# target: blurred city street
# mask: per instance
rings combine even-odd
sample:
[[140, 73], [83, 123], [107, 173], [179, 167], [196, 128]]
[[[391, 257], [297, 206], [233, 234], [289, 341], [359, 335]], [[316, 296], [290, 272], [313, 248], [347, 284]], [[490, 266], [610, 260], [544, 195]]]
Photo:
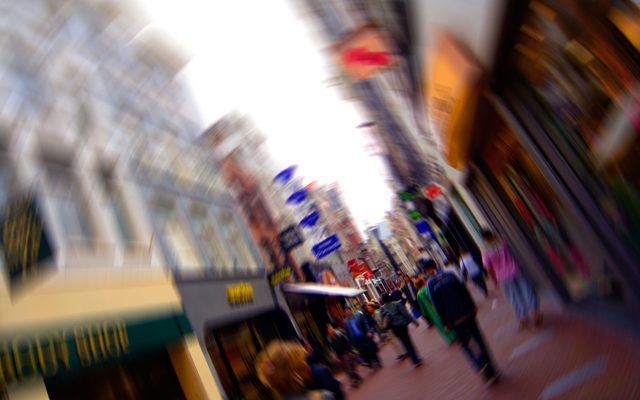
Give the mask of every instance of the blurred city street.
[[[640, 399], [640, 13], [639, 0], [7, 0], [0, 7], [0, 400], [341, 400], [448, 399], [455, 400], [633, 400]], [[375, 372], [359, 366], [364, 383], [354, 369], [355, 359], [376, 369], [380, 363], [372, 337], [387, 334], [397, 338], [379, 352], [385, 367]], [[395, 360], [402, 350], [409, 360]]]
[[488, 300], [474, 292], [479, 309], [478, 319], [484, 335], [502, 375], [501, 380], [490, 388], [471, 367], [467, 359], [456, 345], [449, 347], [434, 329], [427, 329], [423, 320], [419, 328], [411, 328], [412, 337], [425, 362], [421, 368], [414, 368], [407, 360], [399, 361], [390, 345], [385, 345], [381, 351], [385, 368], [375, 372], [360, 366], [365, 381], [359, 389], [349, 389], [348, 395], [350, 400], [384, 399], [457, 399], [461, 400], [520, 399], [636, 399], [640, 397], [640, 382], [636, 371], [640, 371], [640, 345], [630, 337], [610, 329], [595, 321], [587, 321], [582, 317], [562, 310], [546, 301], [544, 305], [545, 318], [542, 326], [519, 332], [510, 308], [500, 293], [493, 290]]

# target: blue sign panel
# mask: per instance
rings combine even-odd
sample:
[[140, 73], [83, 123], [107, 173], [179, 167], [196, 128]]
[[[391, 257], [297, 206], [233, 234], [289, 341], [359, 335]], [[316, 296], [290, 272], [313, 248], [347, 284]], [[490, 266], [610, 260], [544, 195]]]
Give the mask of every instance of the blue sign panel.
[[286, 203], [291, 204], [299, 204], [303, 202], [306, 198], [306, 191], [303, 189], [293, 193], [286, 201]]
[[415, 224], [417, 230], [422, 234], [429, 234], [431, 233], [431, 229], [427, 222], [425, 220], [421, 220]]
[[273, 181], [276, 182], [283, 184], [287, 183], [293, 176], [295, 172], [296, 168], [296, 166], [291, 166], [276, 175]]
[[303, 218], [299, 223], [300, 226], [305, 227], [312, 227], [316, 225], [319, 219], [320, 215], [321, 214], [317, 211], [313, 211], [313, 212]]
[[312, 247], [312, 249], [318, 260], [324, 257], [337, 250], [341, 247], [340, 241], [337, 235], [334, 234], [323, 240]]

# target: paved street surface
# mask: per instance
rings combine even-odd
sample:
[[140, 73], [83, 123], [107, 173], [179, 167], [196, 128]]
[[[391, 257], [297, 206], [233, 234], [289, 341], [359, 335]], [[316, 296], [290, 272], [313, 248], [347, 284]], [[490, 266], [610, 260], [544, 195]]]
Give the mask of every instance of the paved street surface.
[[366, 380], [359, 389], [348, 388], [348, 398], [354, 400], [399, 399], [454, 399], [458, 400], [505, 399], [640, 399], [640, 346], [629, 338], [561, 310], [549, 304], [544, 303], [545, 321], [541, 327], [519, 333], [511, 310], [505, 299], [494, 290], [489, 299], [483, 300], [474, 292], [479, 309], [479, 321], [497, 364], [503, 375], [501, 382], [489, 388], [475, 372], [457, 346], [448, 347], [434, 329], [428, 330], [423, 322], [419, 328], [412, 328], [412, 336], [425, 362], [423, 367], [415, 369], [409, 361], [397, 361], [393, 348], [387, 345], [380, 351], [385, 366], [380, 372], [373, 372], [363, 367], [359, 368]]

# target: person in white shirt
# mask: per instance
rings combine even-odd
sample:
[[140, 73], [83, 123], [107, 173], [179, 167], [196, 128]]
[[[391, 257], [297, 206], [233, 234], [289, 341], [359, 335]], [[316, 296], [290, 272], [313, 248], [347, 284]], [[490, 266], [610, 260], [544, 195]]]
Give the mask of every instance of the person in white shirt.
[[474, 283], [483, 293], [486, 298], [488, 295], [488, 291], [483, 272], [482, 270], [475, 261], [470, 253], [466, 249], [462, 249], [460, 253], [459, 260], [459, 265], [464, 277], [469, 277]]

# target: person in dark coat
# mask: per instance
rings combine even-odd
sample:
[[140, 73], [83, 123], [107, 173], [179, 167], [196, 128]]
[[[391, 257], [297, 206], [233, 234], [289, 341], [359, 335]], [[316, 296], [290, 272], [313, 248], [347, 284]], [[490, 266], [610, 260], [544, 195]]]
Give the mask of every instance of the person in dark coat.
[[357, 358], [353, 352], [353, 347], [347, 336], [333, 325], [329, 324], [327, 328], [328, 336], [328, 342], [331, 349], [339, 361], [343, 371], [350, 379], [352, 387], [358, 387], [363, 380], [357, 371]]
[[377, 346], [373, 340], [374, 332], [373, 328], [369, 326], [362, 312], [353, 312], [349, 307], [345, 311], [345, 317], [344, 324], [347, 335], [354, 346], [357, 349], [364, 364], [372, 368], [377, 369], [381, 368], [382, 364], [379, 358]]
[[432, 275], [427, 282], [427, 287], [433, 304], [444, 326], [453, 330], [462, 349], [476, 369], [488, 383], [494, 383], [498, 376], [489, 351], [476, 320], [477, 308], [466, 287], [454, 273], [441, 271]]

